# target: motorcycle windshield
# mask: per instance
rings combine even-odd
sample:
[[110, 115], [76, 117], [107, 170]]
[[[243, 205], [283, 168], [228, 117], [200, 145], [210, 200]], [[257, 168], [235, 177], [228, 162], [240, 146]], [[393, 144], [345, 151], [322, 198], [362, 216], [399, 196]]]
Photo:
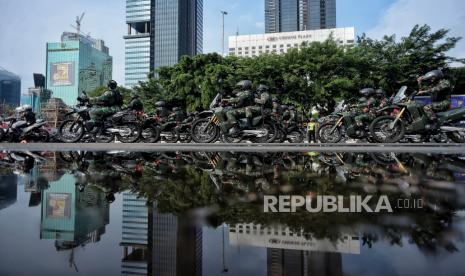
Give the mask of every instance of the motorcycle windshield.
[[222, 99], [222, 95], [219, 93], [218, 93], [213, 100], [210, 105], [210, 109], [212, 109], [216, 107], [221, 100]]
[[393, 100], [393, 103], [398, 103], [405, 99], [407, 97], [406, 94], [407, 90], [407, 86], [404, 86], [400, 88], [400, 89], [395, 96]]
[[334, 112], [337, 113], [341, 112], [344, 108], [345, 102], [345, 100], [344, 100], [340, 102], [335, 108]]

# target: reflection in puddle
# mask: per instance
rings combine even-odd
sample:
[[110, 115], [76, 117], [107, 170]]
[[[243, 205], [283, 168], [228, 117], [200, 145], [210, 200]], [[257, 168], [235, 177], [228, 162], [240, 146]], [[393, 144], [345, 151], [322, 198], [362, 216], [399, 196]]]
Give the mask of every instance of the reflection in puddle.
[[[305, 153], [215, 153], [183, 152], [167, 153], [87, 152], [35, 153], [0, 153], [0, 223], [8, 227], [0, 230], [1, 243], [6, 245], [0, 251], [0, 274], [29, 274], [36, 270], [43, 274], [53, 271], [62, 273], [81, 272], [86, 274], [113, 275], [117, 272], [126, 275], [217, 275], [223, 273], [234, 275], [291, 275], [398, 274], [419, 273], [434, 274], [440, 270], [448, 275], [465, 273], [464, 268], [455, 264], [463, 258], [465, 226], [463, 222], [465, 201], [465, 159], [458, 155], [430, 155], [397, 153]], [[392, 212], [368, 213], [309, 213], [303, 209], [290, 213], [263, 213], [263, 199], [265, 195], [294, 195], [316, 197], [320, 195], [388, 197], [393, 204], [401, 202]], [[54, 259], [61, 253], [66, 262], [64, 267], [52, 262], [52, 268], [33, 265], [22, 267], [7, 261], [8, 255], [18, 259], [27, 258], [24, 247], [16, 246], [21, 239], [28, 240], [30, 247], [44, 248], [41, 258]], [[31, 219], [40, 219], [40, 239], [10, 221], [20, 221], [26, 211]], [[20, 239], [6, 239], [6, 231], [15, 231]], [[408, 204], [422, 201], [422, 209]], [[92, 262], [107, 255], [99, 265]], [[41, 244], [51, 240], [55, 246]], [[423, 264], [413, 268], [409, 263]], [[90, 267], [96, 267], [94, 271], [86, 271]], [[427, 261], [433, 255], [435, 262]]]

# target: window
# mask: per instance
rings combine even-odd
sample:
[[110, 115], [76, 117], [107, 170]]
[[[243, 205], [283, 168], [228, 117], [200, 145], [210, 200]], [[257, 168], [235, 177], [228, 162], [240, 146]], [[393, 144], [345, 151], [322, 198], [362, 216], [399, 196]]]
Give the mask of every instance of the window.
[[229, 51], [235, 51], [235, 48], [229, 48]]
[[260, 46], [257, 48], [261, 49], [264, 47]]

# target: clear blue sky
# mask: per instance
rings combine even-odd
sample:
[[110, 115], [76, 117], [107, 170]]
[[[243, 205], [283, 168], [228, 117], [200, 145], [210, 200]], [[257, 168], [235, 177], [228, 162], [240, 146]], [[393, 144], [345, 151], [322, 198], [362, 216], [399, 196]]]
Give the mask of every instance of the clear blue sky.
[[[124, 83], [124, 42], [122, 38], [126, 31], [125, 20], [125, 0], [0, 0], [0, 66], [17, 74], [22, 78], [22, 91], [33, 85], [32, 72], [45, 73], [45, 42], [59, 41], [62, 31], [71, 31], [75, 16], [84, 11], [86, 12], [82, 27], [85, 32], [91, 32], [92, 36], [104, 39], [114, 59], [113, 77], [120, 83]], [[465, 37], [465, 0], [382, 0], [337, 0], [337, 27], [355, 26], [357, 35], [365, 32], [372, 37], [379, 38], [386, 34], [405, 35], [417, 23], [427, 23], [435, 29], [442, 28], [450, 28], [452, 35]], [[204, 0], [204, 52], [221, 52], [221, 9], [230, 12], [226, 19], [226, 36], [235, 34], [238, 27], [241, 34], [264, 33], [264, 0]], [[461, 58], [465, 58], [465, 44], [463, 40], [451, 54]]]

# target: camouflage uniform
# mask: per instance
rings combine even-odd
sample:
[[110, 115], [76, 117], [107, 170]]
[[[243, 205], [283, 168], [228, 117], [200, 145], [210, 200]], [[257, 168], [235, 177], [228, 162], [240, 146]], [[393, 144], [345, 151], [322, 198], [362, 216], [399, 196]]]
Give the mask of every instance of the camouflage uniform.
[[228, 129], [232, 126], [233, 126], [238, 123], [237, 122], [238, 118], [243, 117], [245, 117], [246, 113], [246, 107], [249, 106], [252, 101], [253, 97], [253, 93], [251, 91], [245, 90], [247, 91], [242, 91], [237, 94], [236, 97], [229, 100], [229, 103], [235, 104], [235, 108], [226, 112], [227, 121]]
[[104, 118], [112, 115], [119, 111], [120, 111], [120, 107], [116, 105], [116, 90], [109, 90], [99, 97], [89, 98], [89, 103], [93, 105], [89, 112], [92, 121], [97, 122], [101, 122]]
[[439, 112], [447, 110], [451, 104], [451, 83], [447, 80], [441, 80], [435, 85], [433, 85], [425, 89], [425, 94], [430, 94], [433, 103], [429, 105], [424, 106], [424, 110], [430, 120], [435, 121], [437, 118], [435, 112]]
[[369, 99], [364, 102], [357, 105], [357, 109], [356, 113], [360, 115], [358, 115], [354, 118], [355, 122], [358, 126], [362, 126], [364, 121], [365, 122], [370, 121], [374, 119], [375, 115], [372, 111], [372, 109], [380, 104], [380, 102], [377, 98], [373, 97], [370, 97]]
[[255, 105], [246, 107], [246, 117], [251, 121], [255, 115], [258, 115], [262, 113], [262, 109], [271, 109], [272, 107], [271, 99], [270, 94], [266, 92], [262, 92], [259, 98], [255, 98], [254, 101]]
[[181, 122], [187, 118], [186, 113], [180, 108], [173, 108], [173, 112], [169, 115], [168, 119], [171, 121], [177, 121]]

